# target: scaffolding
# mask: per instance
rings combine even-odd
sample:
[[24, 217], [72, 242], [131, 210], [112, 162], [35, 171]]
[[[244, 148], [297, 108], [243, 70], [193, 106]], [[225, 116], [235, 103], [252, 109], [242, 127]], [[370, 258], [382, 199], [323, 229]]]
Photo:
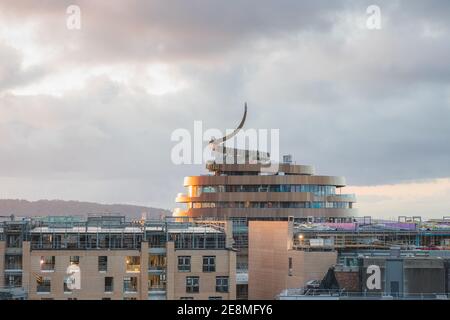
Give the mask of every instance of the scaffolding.
[[364, 222], [330, 223], [308, 223], [304, 224], [298, 223], [294, 224], [294, 248], [301, 250], [320, 250], [343, 249], [389, 249], [392, 247], [398, 247], [404, 250], [414, 249], [419, 250], [450, 250], [450, 221], [446, 220], [432, 221], [424, 221], [419, 217], [399, 217], [398, 221], [386, 220], [370, 220], [365, 217]]

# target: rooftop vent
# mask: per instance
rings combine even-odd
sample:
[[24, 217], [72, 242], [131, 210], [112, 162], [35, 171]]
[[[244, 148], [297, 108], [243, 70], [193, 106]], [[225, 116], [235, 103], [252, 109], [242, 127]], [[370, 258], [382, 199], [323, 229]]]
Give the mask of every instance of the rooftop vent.
[[288, 164], [292, 164], [292, 155], [283, 155], [283, 163]]

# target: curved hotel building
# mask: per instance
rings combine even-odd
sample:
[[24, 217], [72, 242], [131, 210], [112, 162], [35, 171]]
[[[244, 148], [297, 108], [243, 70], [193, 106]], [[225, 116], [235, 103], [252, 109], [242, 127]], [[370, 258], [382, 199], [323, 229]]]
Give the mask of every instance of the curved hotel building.
[[188, 189], [188, 195], [180, 194], [175, 200], [179, 203], [186, 203], [187, 207], [185, 211], [179, 210], [175, 215], [193, 217], [211, 217], [224, 219], [245, 217], [251, 219], [286, 219], [290, 217], [301, 220], [311, 217], [318, 218], [326, 218], [345, 219], [354, 215], [353, 203], [356, 201], [354, 195], [342, 194], [341, 190], [345, 185], [345, 179], [342, 177], [314, 175], [314, 167], [287, 163], [280, 164], [278, 171], [270, 175], [261, 175], [261, 164], [222, 164], [208, 163], [207, 168], [212, 175], [185, 177], [184, 184]]
[[[244, 124], [247, 112], [246, 106], [244, 116], [239, 126], [233, 133], [223, 138], [211, 141], [210, 145], [219, 157], [231, 152], [235, 160], [230, 164], [226, 161], [216, 161], [207, 163], [206, 167], [209, 171], [209, 175], [193, 176], [184, 178], [184, 185], [188, 190], [188, 194], [179, 194], [175, 200], [179, 203], [184, 203], [188, 205], [185, 210], [177, 209], [174, 215], [187, 217], [229, 219], [237, 218], [282, 220], [292, 217], [296, 220], [303, 220], [309, 218], [320, 219], [327, 218], [339, 220], [345, 220], [355, 215], [353, 204], [355, 200], [354, 195], [342, 194], [341, 190], [345, 185], [345, 177], [314, 175], [314, 168], [310, 166], [293, 164], [290, 156], [284, 156], [283, 161], [275, 172], [268, 173], [264, 169], [270, 156], [266, 153], [255, 151], [253, 161], [249, 161], [252, 151], [232, 149], [224, 147], [223, 143], [237, 134]], [[245, 158], [241, 162], [236, 160], [238, 151], [243, 151]]]

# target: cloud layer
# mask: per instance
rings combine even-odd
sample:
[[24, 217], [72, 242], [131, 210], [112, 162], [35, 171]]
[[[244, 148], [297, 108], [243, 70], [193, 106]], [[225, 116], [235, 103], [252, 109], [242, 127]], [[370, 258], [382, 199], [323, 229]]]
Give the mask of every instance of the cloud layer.
[[[378, 1], [382, 14], [382, 30], [368, 30], [366, 25], [368, 1], [128, 1], [125, 7], [121, 1], [74, 1], [81, 8], [82, 30], [67, 30], [66, 25], [66, 9], [73, 1], [19, 1], [0, 3], [0, 157], [1, 197], [58, 198], [110, 202], [126, 202], [172, 208], [175, 194], [182, 191], [183, 175], [203, 173], [203, 166], [175, 166], [170, 162], [171, 132], [178, 128], [193, 129], [193, 120], [203, 120], [204, 127], [224, 130], [235, 125], [241, 115], [243, 102], [249, 102], [248, 128], [279, 128], [282, 153], [293, 153], [296, 162], [315, 165], [318, 173], [346, 176], [349, 184], [361, 186], [399, 184], [413, 180], [450, 178], [449, 120], [450, 116], [450, 20], [450, 3], [443, 1]], [[445, 204], [435, 214], [444, 215]]]

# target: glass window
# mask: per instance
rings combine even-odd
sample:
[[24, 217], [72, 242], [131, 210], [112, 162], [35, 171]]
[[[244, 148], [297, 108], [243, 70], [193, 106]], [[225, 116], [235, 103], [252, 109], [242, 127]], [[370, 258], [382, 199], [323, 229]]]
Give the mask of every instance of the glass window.
[[54, 271], [55, 265], [55, 256], [41, 256], [40, 265], [41, 267], [41, 271]]
[[292, 258], [293, 257], [289, 257], [288, 260], [288, 275], [291, 276], [292, 276], [293, 263]]
[[51, 291], [51, 279], [50, 277], [46, 277], [38, 276], [36, 279], [36, 283], [37, 287], [36, 291], [39, 293], [50, 293]]
[[73, 291], [68, 287], [67, 283], [68, 279], [66, 277], [63, 282], [63, 289], [64, 293], [70, 293]]
[[189, 293], [198, 293], [199, 291], [199, 277], [197, 276], [195, 277], [186, 277], [186, 292]]
[[79, 265], [80, 257], [78, 256], [70, 256], [70, 265]]
[[98, 259], [98, 271], [102, 272], [106, 272], [107, 271], [107, 267], [108, 257], [106, 256], [99, 256]]
[[158, 291], [165, 290], [166, 288], [166, 276], [165, 274], [155, 275], [149, 274], [148, 277], [148, 290], [151, 291]]
[[214, 256], [203, 256], [203, 272], [215, 272], [216, 268], [215, 261], [216, 257]]
[[138, 282], [137, 277], [124, 277], [124, 281], [123, 286], [124, 292], [137, 292], [137, 288]]
[[225, 276], [219, 276], [217, 277], [216, 278], [216, 292], [221, 292], [225, 293], [228, 292], [229, 288], [229, 277]]
[[6, 271], [7, 270], [21, 270], [22, 268], [22, 256], [20, 255], [5, 255], [5, 262], [4, 262]]
[[140, 257], [138, 256], [127, 256], [126, 259], [126, 271], [129, 272], [140, 272]]
[[191, 257], [189, 256], [179, 256], [178, 259], [178, 271], [183, 272], [190, 272], [191, 270]]
[[113, 277], [105, 277], [104, 280], [104, 291], [107, 292], [113, 292], [114, 290]]
[[166, 266], [166, 256], [162, 255], [149, 255], [148, 262], [148, 269], [151, 270], [163, 270]]

